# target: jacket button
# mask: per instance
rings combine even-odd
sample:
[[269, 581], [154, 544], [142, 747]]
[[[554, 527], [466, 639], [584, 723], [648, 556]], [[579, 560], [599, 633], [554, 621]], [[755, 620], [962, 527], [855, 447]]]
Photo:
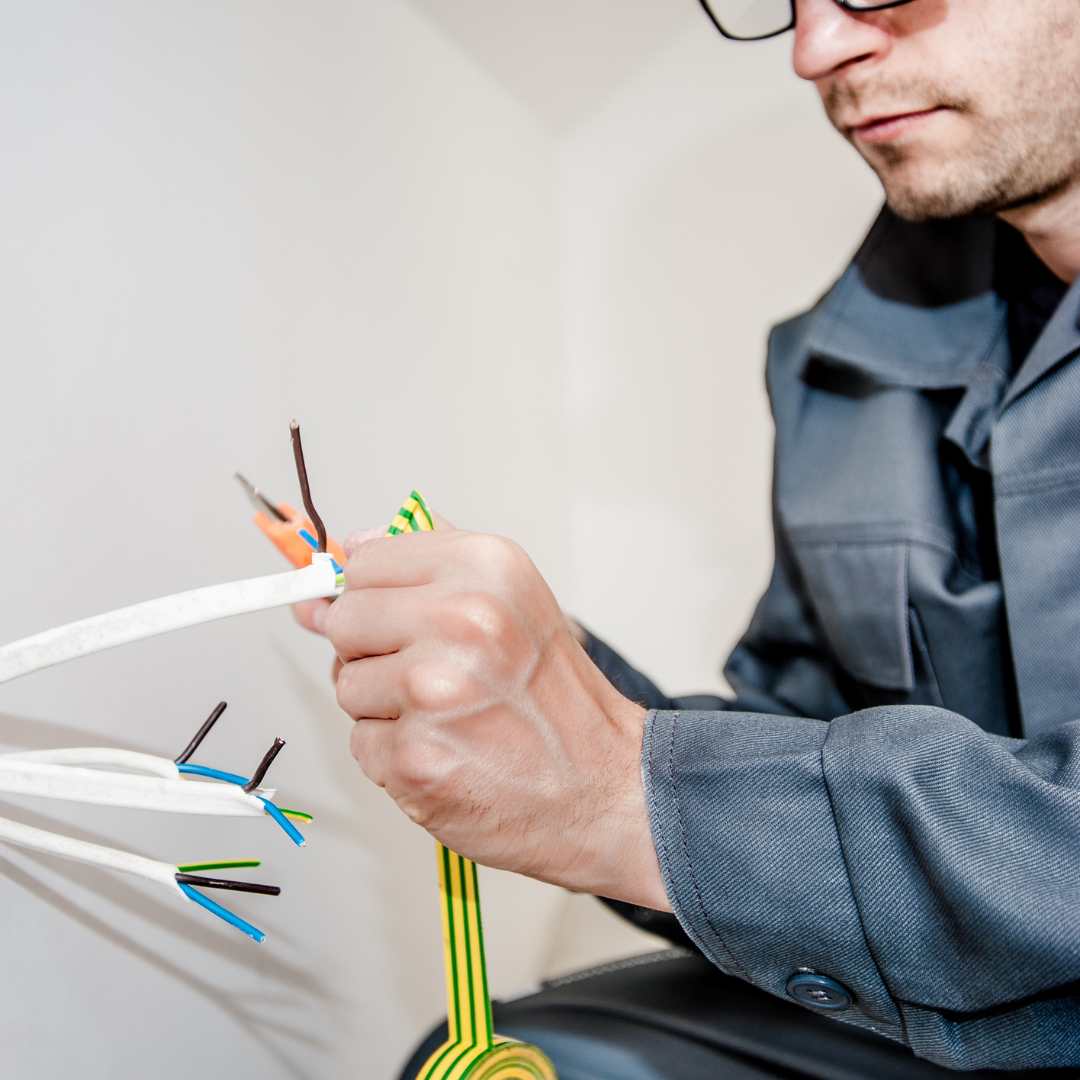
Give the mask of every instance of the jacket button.
[[788, 995], [802, 1004], [825, 1011], [837, 1011], [846, 1009], [853, 1004], [852, 994], [842, 985], [830, 978], [814, 973], [797, 973], [789, 978], [786, 987]]

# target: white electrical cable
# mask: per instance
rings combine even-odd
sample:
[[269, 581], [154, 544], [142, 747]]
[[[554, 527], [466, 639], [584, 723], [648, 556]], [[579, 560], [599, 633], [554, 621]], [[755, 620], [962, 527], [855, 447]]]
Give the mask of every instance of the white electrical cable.
[[[262, 817], [266, 811], [261, 799], [234, 784], [211, 783], [110, 772], [30, 760], [19, 760], [4, 756], [0, 758], [0, 792], [49, 798], [92, 804], [200, 815]], [[259, 789], [261, 798], [272, 799], [273, 789]]]
[[185, 899], [189, 899], [176, 882], [177, 867], [122, 851], [63, 836], [0, 818], [0, 841], [60, 856], [71, 860], [132, 874], [165, 886]]
[[0, 761], [8, 760], [33, 761], [58, 765], [110, 768], [122, 768], [158, 776], [166, 779], [179, 780], [181, 775], [176, 763], [169, 759], [132, 751], [102, 747], [84, 747], [31, 751], [21, 751], [0, 755]]
[[199, 589], [142, 603], [52, 629], [0, 648], [0, 682], [86, 655], [145, 638], [210, 621], [313, 599], [338, 595], [342, 590], [331, 556], [314, 552], [311, 565], [299, 570]]

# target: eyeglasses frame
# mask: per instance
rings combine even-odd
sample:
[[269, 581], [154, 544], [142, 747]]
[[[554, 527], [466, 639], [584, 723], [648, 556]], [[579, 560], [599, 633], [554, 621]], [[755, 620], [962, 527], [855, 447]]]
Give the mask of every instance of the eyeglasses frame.
[[[764, 35], [746, 38], [736, 36], [727, 32], [721, 24], [709, 6], [709, 0], [698, 0], [715, 27], [723, 37], [729, 40], [743, 42], [765, 40], [786, 32], [794, 28], [796, 23], [795, 0], [789, 0], [791, 12], [791, 20], [785, 27]], [[889, 0], [883, 3], [877, 3], [867, 6], [857, 6], [849, 0], [833, 0], [846, 11], [857, 13], [883, 10], [904, 5], [914, 0]]]

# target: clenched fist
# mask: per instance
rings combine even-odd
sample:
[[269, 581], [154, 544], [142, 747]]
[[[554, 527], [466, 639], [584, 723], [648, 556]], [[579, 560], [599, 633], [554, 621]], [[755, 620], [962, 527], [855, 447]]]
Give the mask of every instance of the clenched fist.
[[566, 887], [662, 909], [669, 909], [652, 840], [641, 777], [640, 758], [645, 710], [620, 695], [590, 661], [537, 569], [520, 546], [501, 538], [440, 527], [437, 531], [375, 538], [375, 530], [349, 538], [345, 593], [329, 608], [309, 608], [300, 618], [326, 633], [338, 654], [337, 695], [340, 706], [356, 721], [350, 747], [366, 775], [388, 791], [405, 813], [453, 850], [482, 864], [511, 870]]

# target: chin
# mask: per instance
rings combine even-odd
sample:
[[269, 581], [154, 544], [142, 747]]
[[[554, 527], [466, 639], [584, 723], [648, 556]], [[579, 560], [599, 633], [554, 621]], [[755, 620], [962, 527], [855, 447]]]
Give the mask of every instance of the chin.
[[966, 216], [970, 211], [946, 193], [931, 193], [904, 191], [886, 191], [885, 202], [896, 215], [908, 221], [917, 222], [948, 219]]
[[898, 216], [910, 221], [942, 220], [966, 216], [982, 208], [981, 192], [974, 191], [970, 179], [958, 174], [956, 169], [936, 168], [907, 161], [893, 168], [879, 168], [875, 169], [883, 187], [887, 204]]

